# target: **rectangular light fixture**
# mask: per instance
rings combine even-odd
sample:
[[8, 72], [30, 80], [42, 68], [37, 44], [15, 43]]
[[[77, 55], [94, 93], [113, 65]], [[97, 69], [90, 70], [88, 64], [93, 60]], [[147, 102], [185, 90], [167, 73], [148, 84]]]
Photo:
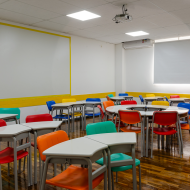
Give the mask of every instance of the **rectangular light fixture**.
[[149, 33], [142, 31], [135, 31], [137, 32], [124, 33], [126, 34], [134, 37], [138, 36], [149, 35]]
[[79, 20], [84, 21], [100, 17], [102, 16], [98, 15], [95, 14], [84, 10], [85, 11], [82, 11], [71, 14], [66, 15], [66, 16], [74, 18]]
[[174, 37], [176, 38], [171, 38], [161, 39], [155, 40], [155, 43], [164, 42], [173, 41], [177, 41], [178, 39], [178, 37]]
[[180, 39], [178, 40], [183, 40], [190, 39], [190, 36], [183, 36], [178, 38]]

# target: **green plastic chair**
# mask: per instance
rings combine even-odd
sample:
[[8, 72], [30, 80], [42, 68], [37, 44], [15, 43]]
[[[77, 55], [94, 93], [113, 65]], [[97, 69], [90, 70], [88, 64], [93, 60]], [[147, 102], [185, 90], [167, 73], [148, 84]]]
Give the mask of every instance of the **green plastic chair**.
[[114, 97], [114, 95], [112, 94], [108, 94], [109, 97]]
[[[16, 117], [20, 124], [20, 109], [18, 108], [0, 108], [0, 114], [18, 114]], [[5, 120], [8, 121], [14, 121], [11, 119], [7, 119], [9, 120]]]
[[[101, 134], [104, 133], [113, 133], [117, 132], [116, 128], [113, 122], [109, 121], [104, 121], [106, 122], [94, 123], [88, 124], [86, 127], [86, 131], [87, 135]], [[118, 182], [117, 173], [117, 172], [132, 169], [132, 165], [126, 165], [128, 166], [113, 167], [111, 168], [112, 172], [112, 185], [114, 188], [113, 182], [114, 184], [113, 172], [116, 172], [116, 182]], [[111, 161], [118, 161], [132, 159], [132, 157], [122, 153], [111, 154]], [[139, 189], [141, 189], [141, 171], [140, 160], [136, 159], [135, 160], [135, 165], [138, 166], [139, 166]], [[103, 158], [102, 158], [95, 162], [98, 163], [99, 165], [103, 165]]]

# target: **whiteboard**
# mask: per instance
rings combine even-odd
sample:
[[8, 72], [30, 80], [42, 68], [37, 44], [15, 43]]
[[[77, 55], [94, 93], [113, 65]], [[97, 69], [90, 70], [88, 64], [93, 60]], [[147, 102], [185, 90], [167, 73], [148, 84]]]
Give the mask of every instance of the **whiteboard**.
[[190, 40], [184, 40], [180, 41], [177, 41], [160, 43], [156, 43], [154, 49], [154, 83], [165, 84], [190, 84], [190, 73], [189, 75], [190, 67]]
[[11, 98], [25, 97], [42, 96], [53, 95], [70, 94], [70, 37], [63, 37], [46, 33], [40, 32], [14, 27], [3, 25], [0, 24], [0, 99]]

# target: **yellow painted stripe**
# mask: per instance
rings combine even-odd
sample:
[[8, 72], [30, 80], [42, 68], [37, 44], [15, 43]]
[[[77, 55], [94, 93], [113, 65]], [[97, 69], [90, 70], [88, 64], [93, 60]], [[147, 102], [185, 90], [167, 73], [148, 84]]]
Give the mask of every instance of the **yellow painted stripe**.
[[76, 95], [70, 96], [69, 94], [57, 95], [42, 96], [32, 97], [13, 98], [5, 99], [0, 99], [0, 107], [3, 108], [7, 108], [24, 107], [28, 107], [32, 106], [45, 105], [46, 103], [46, 101], [54, 100], [57, 103], [61, 103], [62, 101], [62, 99], [69, 98], [74, 98], [78, 101], [82, 100], [86, 100], [88, 98], [105, 98], [108, 94], [112, 94], [115, 96], [116, 93], [114, 92], [108, 92], [104, 93], [88, 94], [80, 95]]
[[183, 97], [188, 98], [190, 98], [190, 94], [184, 94], [170, 93], [162, 93], [148, 92], [125, 92], [129, 94], [128, 95], [135, 97], [139, 97], [139, 95], [143, 95], [141, 96], [146, 97], [146, 94], [154, 94], [156, 96], [160, 96], [162, 97], [167, 96], [165, 97], [170, 98], [170, 95], [178, 95], [183, 98]]

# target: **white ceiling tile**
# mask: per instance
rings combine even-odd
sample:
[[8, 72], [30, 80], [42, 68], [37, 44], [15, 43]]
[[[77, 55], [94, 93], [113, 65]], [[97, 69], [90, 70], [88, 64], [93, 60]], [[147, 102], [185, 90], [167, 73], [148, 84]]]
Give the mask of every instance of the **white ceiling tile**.
[[8, 1], [2, 4], [0, 4], [0, 8], [23, 14], [30, 16], [32, 16], [38, 18], [44, 19], [48, 19], [60, 16], [60, 15], [53, 12], [47, 11], [43, 9], [42, 9], [29, 5], [13, 0], [9, 0], [11, 1]]
[[163, 9], [167, 11], [177, 10], [182, 9], [189, 7], [190, 7], [190, 1], [188, 0], [149, 0], [149, 1]]
[[128, 13], [134, 18], [147, 16], [159, 14], [166, 12], [164, 11], [147, 0], [139, 0], [141, 1], [137, 1], [130, 3], [127, 4]]
[[190, 25], [186, 25], [185, 24], [181, 25], [178, 25], [165, 27], [165, 29], [166, 29], [172, 32], [176, 32], [179, 36], [184, 35], [190, 35]]
[[143, 17], [143, 19], [144, 19], [159, 26], [160, 27], [175, 25], [183, 24], [183, 22], [179, 19], [176, 17], [172, 15], [167, 13], [162, 13], [164, 14], [159, 14], [146, 17]]
[[188, 9], [176, 10], [177, 11], [172, 11], [169, 13], [173, 15], [182, 21], [184, 23], [190, 23], [190, 8], [186, 8]]
[[61, 0], [61, 1], [77, 6], [82, 8], [85, 9], [98, 6], [108, 3], [107, 1], [103, 0]]
[[83, 30], [76, 30], [78, 31], [67, 32], [70, 34], [74, 35], [88, 38], [92, 38], [99, 37], [99, 34], [96, 33]]
[[0, 4], [5, 2], [9, 0], [0, 0]]
[[138, 1], [140, 0], [115, 0], [117, 1], [112, 1], [111, 3], [117, 6], [123, 7], [121, 6], [125, 4], [126, 6], [127, 4], [133, 2]]
[[63, 15], [69, 14], [74, 12], [81, 11], [82, 9], [73, 5], [69, 4], [59, 0], [16, 0], [27, 4], [28, 4], [44, 9]]
[[61, 32], [66, 32], [78, 30], [76, 28], [64, 25], [58, 24], [53, 22], [47, 21], [43, 21], [38, 23], [33, 24], [33, 26], [34, 26], [47, 29], [56, 31]]
[[43, 20], [33, 17], [29, 17], [31, 16], [24, 15], [17, 13], [1, 9], [0, 10], [0, 19], [1, 19], [14, 22], [22, 24], [30, 25], [30, 24], [42, 21]]

